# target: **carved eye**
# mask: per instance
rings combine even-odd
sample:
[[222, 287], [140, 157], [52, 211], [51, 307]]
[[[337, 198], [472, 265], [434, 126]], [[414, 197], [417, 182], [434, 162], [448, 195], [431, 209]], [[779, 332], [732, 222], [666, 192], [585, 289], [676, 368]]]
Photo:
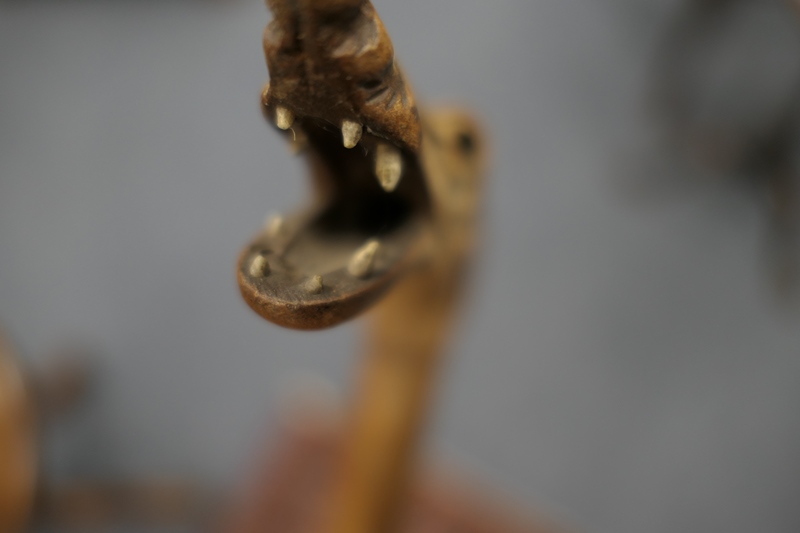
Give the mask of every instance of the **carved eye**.
[[465, 154], [468, 155], [473, 153], [475, 149], [475, 140], [471, 133], [467, 132], [460, 132], [457, 137], [457, 145], [460, 151]]

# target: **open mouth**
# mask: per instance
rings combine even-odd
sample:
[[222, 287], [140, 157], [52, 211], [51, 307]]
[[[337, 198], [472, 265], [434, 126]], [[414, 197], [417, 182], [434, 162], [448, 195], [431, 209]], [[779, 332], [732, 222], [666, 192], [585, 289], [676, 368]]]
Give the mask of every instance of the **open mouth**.
[[[300, 329], [317, 329], [336, 325], [366, 309], [409, 269], [431, 258], [434, 240], [454, 258], [468, 249], [481, 159], [475, 147], [474, 124], [457, 113], [427, 114], [424, 129], [412, 93], [396, 63], [392, 43], [371, 2], [364, 0], [267, 0], [274, 17], [265, 30], [263, 40], [270, 80], [262, 95], [262, 109], [266, 117], [308, 161], [316, 195], [310, 206], [272, 219], [239, 257], [238, 282], [245, 300], [259, 315], [279, 325]], [[442, 199], [447, 197], [450, 227], [430, 223], [441, 218]], [[423, 139], [430, 149], [422, 150]]]
[[284, 107], [266, 105], [265, 109], [285, 135], [309, 159], [317, 197], [310, 207], [270, 219], [263, 230], [248, 246], [240, 257], [238, 276], [243, 295], [250, 306], [265, 318], [280, 325], [300, 329], [316, 329], [333, 326], [354, 316], [367, 308], [388, 289], [397, 278], [419, 259], [414, 249], [430, 215], [430, 203], [418, 157], [394, 143], [362, 129], [357, 123], [346, 121], [339, 127], [321, 118], [297, 116]]

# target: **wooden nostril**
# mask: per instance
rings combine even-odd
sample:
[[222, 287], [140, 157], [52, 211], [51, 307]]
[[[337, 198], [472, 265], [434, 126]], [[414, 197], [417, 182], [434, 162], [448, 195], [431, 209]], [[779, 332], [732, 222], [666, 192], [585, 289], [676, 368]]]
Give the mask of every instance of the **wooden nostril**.
[[371, 90], [375, 89], [381, 85], [382, 81], [379, 79], [370, 79], [360, 83], [361, 87], [367, 90]]

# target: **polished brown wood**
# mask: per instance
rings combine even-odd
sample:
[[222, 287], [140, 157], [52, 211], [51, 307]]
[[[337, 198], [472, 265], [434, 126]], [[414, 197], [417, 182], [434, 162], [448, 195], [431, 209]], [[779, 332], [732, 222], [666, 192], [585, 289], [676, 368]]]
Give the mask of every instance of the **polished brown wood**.
[[331, 327], [374, 307], [361, 374], [342, 455], [317, 531], [328, 533], [370, 533], [392, 531], [407, 490], [408, 477], [438, 367], [476, 235], [486, 152], [484, 139], [475, 121], [462, 111], [419, 109], [394, 57], [393, 45], [371, 2], [356, 0], [270, 0], [274, 18], [264, 32], [264, 47], [271, 80], [261, 95], [264, 114], [308, 161], [316, 193], [310, 206], [291, 214], [274, 217], [243, 251], [239, 259], [238, 280], [243, 297], [259, 315], [279, 325], [299, 329]]
[[0, 532], [19, 533], [25, 530], [32, 514], [38, 472], [36, 415], [30, 389], [9, 341], [0, 334]]

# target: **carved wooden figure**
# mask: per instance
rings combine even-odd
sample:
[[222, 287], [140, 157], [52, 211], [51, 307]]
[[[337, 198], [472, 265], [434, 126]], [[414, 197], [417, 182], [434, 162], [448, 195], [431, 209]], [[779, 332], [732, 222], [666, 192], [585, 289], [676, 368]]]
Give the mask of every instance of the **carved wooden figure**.
[[309, 162], [315, 191], [311, 206], [293, 213], [274, 217], [240, 255], [237, 278], [244, 300], [265, 319], [289, 328], [314, 329], [334, 326], [374, 306], [362, 373], [332, 490], [316, 530], [328, 533], [370, 533], [391, 531], [396, 526], [398, 509], [406, 494], [410, 468], [442, 348], [448, 332], [475, 237], [486, 154], [483, 137], [473, 119], [457, 110], [419, 109], [395, 57], [392, 43], [371, 2], [360, 0], [268, 0], [274, 18], [264, 31], [264, 47], [271, 80], [262, 93], [263, 113]]

